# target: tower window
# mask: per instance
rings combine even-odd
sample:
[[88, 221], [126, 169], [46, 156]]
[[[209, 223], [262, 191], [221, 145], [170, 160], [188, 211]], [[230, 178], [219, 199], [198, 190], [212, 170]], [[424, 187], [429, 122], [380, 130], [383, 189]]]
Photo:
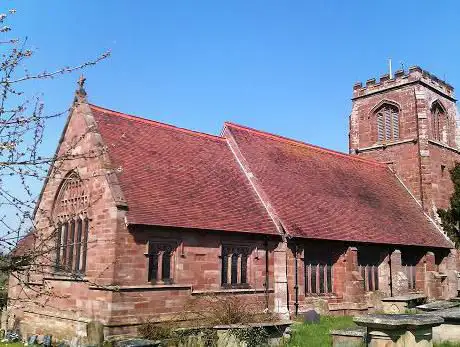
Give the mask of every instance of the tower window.
[[447, 126], [446, 116], [445, 112], [443, 108], [439, 103], [440, 102], [434, 102], [431, 111], [431, 128], [432, 138], [435, 140], [440, 141], [444, 141], [443, 137], [443, 133], [445, 129]]
[[378, 142], [395, 141], [399, 139], [399, 112], [398, 108], [392, 105], [385, 104], [376, 112], [377, 120], [377, 136]]

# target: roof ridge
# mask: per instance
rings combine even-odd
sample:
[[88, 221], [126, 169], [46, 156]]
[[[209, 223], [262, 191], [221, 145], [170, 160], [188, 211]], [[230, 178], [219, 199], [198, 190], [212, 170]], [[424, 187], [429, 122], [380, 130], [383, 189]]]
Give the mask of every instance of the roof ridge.
[[115, 116], [115, 115], [123, 118], [132, 120], [160, 127], [167, 128], [167, 129], [180, 131], [186, 133], [190, 135], [199, 136], [215, 140], [222, 141], [226, 140], [220, 136], [218, 136], [188, 129], [169, 124], [149, 119], [134, 115], [124, 113], [106, 108], [88, 103], [89, 107], [93, 109], [93, 108], [103, 112], [107, 112]]
[[241, 125], [226, 121], [223, 126], [232, 126], [241, 129], [249, 131], [263, 136], [271, 138], [275, 140], [279, 140], [293, 145], [307, 147], [315, 150], [351, 160], [357, 161], [373, 165], [387, 168], [387, 164], [368, 159], [362, 158], [341, 152], [310, 144], [302, 141], [296, 140], [279, 135], [259, 130], [249, 127]]

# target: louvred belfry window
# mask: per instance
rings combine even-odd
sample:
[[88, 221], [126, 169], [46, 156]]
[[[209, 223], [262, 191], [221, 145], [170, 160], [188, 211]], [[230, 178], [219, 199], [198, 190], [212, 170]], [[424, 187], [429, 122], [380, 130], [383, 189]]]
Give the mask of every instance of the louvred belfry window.
[[399, 110], [396, 106], [385, 104], [376, 112], [377, 126], [377, 138], [378, 142], [386, 142], [395, 141], [399, 139]]
[[435, 102], [431, 110], [431, 120], [432, 138], [435, 140], [439, 141], [443, 141], [443, 133], [444, 127], [447, 127], [447, 121], [445, 113], [443, 109], [438, 102]]
[[56, 200], [54, 210], [54, 216], [58, 221], [58, 225], [56, 229], [56, 247], [55, 270], [57, 271], [75, 274], [84, 274], [86, 270], [87, 247], [90, 224], [87, 214], [88, 200], [84, 185], [77, 173], [73, 172], [65, 177]]

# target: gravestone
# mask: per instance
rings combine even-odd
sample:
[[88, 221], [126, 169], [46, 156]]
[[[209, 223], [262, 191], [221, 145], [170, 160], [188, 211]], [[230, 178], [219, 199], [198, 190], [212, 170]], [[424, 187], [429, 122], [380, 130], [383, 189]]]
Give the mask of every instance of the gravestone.
[[87, 344], [89, 345], [102, 346], [102, 345], [104, 341], [104, 331], [103, 333], [104, 326], [101, 322], [97, 321], [92, 321], [87, 324]]
[[42, 345], [45, 347], [51, 347], [52, 343], [52, 336], [50, 335], [45, 335], [43, 339]]
[[38, 340], [37, 342], [37, 335], [31, 335], [28, 340], [28, 345], [33, 345], [37, 344]]
[[70, 342], [70, 347], [79, 347], [80, 345], [80, 338], [78, 337], [73, 337]]
[[302, 312], [303, 321], [306, 323], [319, 323], [320, 321], [320, 315], [314, 310], [310, 310], [303, 313]]
[[332, 337], [333, 347], [361, 347], [365, 345], [366, 337], [366, 328], [357, 326], [356, 327], [352, 327], [339, 330], [331, 330], [330, 333]]

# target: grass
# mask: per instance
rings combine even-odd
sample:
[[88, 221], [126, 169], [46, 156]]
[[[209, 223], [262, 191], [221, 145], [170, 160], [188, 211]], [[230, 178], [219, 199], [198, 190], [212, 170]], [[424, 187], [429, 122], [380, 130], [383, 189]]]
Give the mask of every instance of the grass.
[[320, 322], [319, 324], [297, 323], [293, 325], [293, 334], [287, 346], [292, 347], [321, 347], [332, 346], [332, 339], [329, 334], [330, 330], [347, 328], [355, 326], [351, 317], [347, 316], [321, 316]]
[[[293, 324], [293, 333], [291, 338], [287, 345], [289, 347], [323, 347], [332, 346], [332, 339], [329, 334], [330, 330], [341, 329], [355, 326], [351, 316], [321, 316], [320, 324], [298, 323]], [[440, 343], [435, 343], [433, 347], [460, 347], [460, 343], [456, 342], [444, 342]]]

